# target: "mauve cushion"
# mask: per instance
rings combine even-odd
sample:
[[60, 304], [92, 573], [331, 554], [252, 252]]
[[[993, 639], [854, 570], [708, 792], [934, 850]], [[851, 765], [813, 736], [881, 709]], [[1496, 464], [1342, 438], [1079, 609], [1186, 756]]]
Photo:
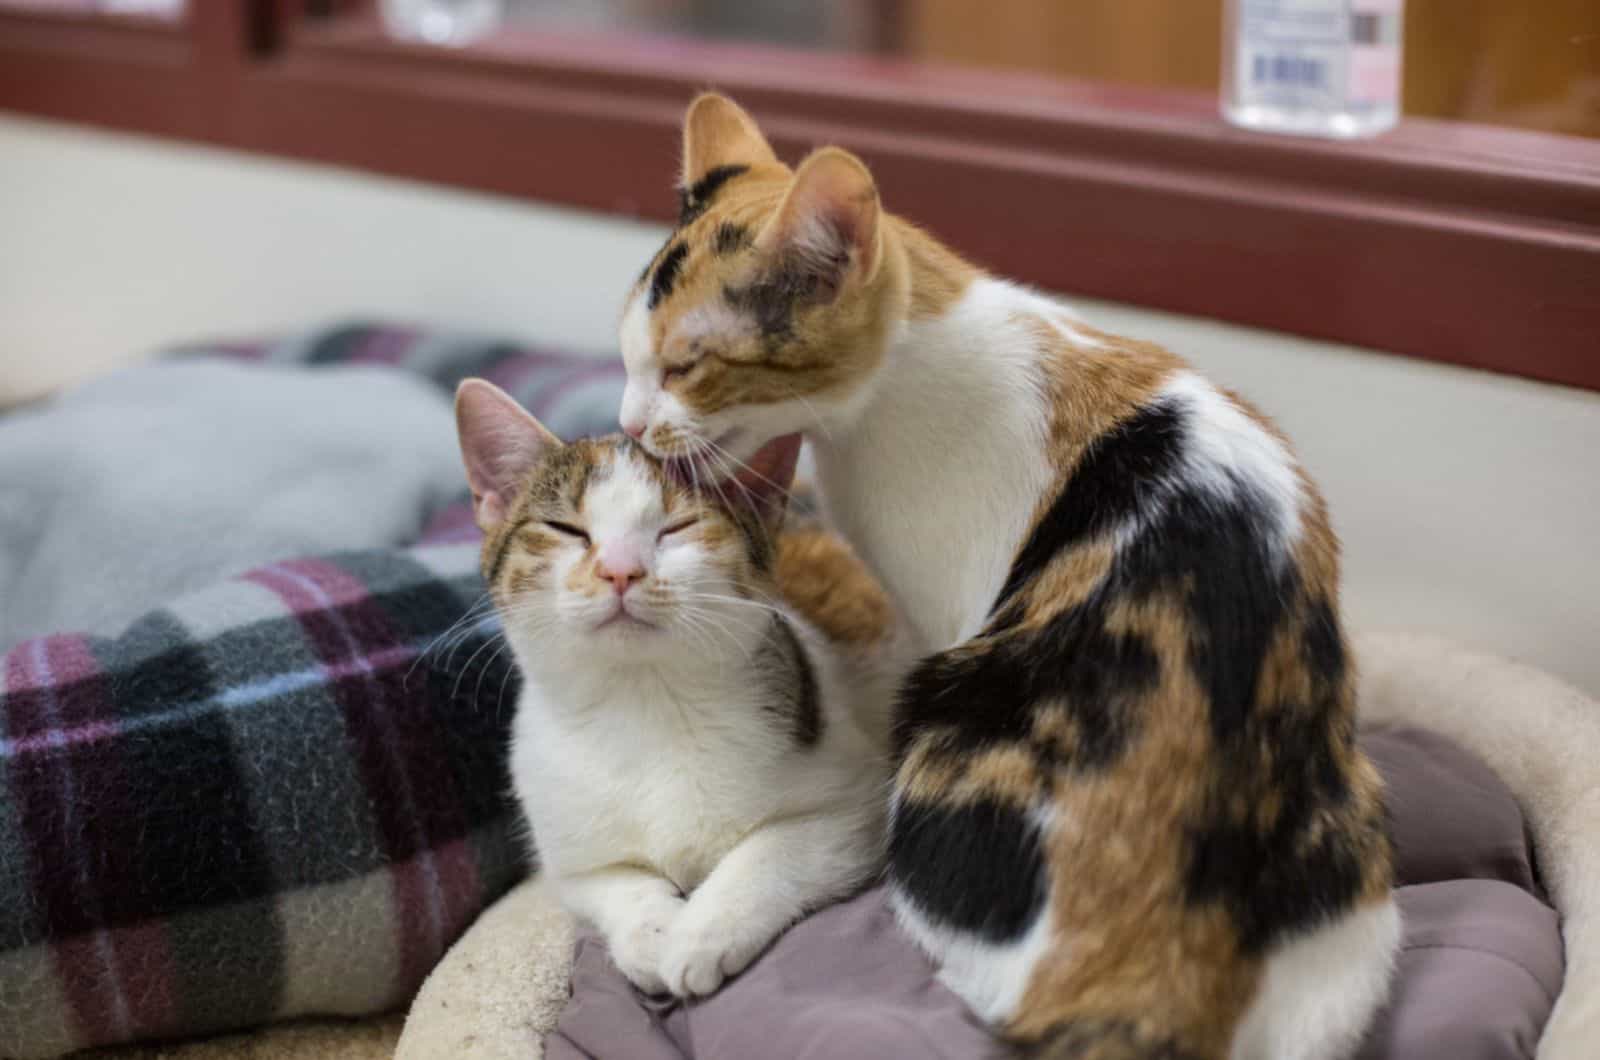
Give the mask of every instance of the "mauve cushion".
[[1360, 744], [1383, 774], [1396, 854], [1396, 883], [1401, 886], [1455, 879], [1498, 879], [1543, 897], [1535, 878], [1528, 825], [1507, 786], [1482, 760], [1442, 736], [1417, 728], [1384, 726], [1362, 731]]
[[753, 1058], [824, 1060], [886, 1060], [897, 1057], [957, 1060], [1003, 1055], [993, 1038], [957, 997], [935, 980], [931, 963], [897, 927], [882, 887], [815, 913], [779, 939], [757, 962], [711, 997], [688, 1005], [641, 997], [615, 969], [597, 936], [581, 934], [576, 948], [571, 1001], [546, 1045], [546, 1060], [682, 1060], [686, 1057], [746, 1060]]
[[1398, 964], [1393, 998], [1370, 1030], [1358, 1060], [1388, 1060], [1392, 1058], [1456, 1060], [1521, 1060], [1535, 1056], [1537, 1041], [1563, 984], [1563, 958], [1557, 913], [1528, 892], [1496, 880], [1458, 879], [1401, 888], [1397, 893], [1405, 922], [1405, 943]]
[[[1360, 740], [1385, 776], [1398, 858], [1399, 900], [1406, 924], [1393, 998], [1372, 1027], [1358, 1060], [1525, 1060], [1531, 1056], [1562, 982], [1562, 949], [1556, 914], [1539, 896], [1523, 817], [1506, 788], [1480, 760], [1441, 737], [1415, 729], [1364, 730]], [[614, 970], [599, 939], [582, 934], [575, 955], [572, 999], [545, 1045], [549, 1060], [601, 1057], [610, 1060], [745, 1060], [750, 1057], [881, 1060], [900, 1057], [964, 1060], [1004, 1055], [979, 1022], [935, 979], [932, 965], [897, 928], [881, 887], [813, 915], [780, 938], [753, 966], [711, 998], [688, 1005], [642, 997]]]

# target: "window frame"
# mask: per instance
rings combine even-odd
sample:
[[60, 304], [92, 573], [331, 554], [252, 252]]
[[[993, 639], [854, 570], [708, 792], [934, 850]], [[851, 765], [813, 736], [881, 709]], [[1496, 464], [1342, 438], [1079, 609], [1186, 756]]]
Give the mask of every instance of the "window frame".
[[681, 109], [696, 90], [716, 86], [750, 107], [785, 158], [827, 141], [854, 148], [872, 165], [889, 208], [922, 222], [986, 268], [1043, 287], [1592, 389], [1600, 389], [1600, 141], [1412, 118], [1378, 140], [1339, 143], [1250, 133], [1223, 123], [1210, 96], [928, 67], [871, 57], [810, 55], [766, 47], [615, 37], [508, 33], [472, 49], [441, 49], [388, 40], [368, 4], [353, 0], [192, 1], [182, 21], [0, 9], [0, 108], [649, 220], [671, 220]]

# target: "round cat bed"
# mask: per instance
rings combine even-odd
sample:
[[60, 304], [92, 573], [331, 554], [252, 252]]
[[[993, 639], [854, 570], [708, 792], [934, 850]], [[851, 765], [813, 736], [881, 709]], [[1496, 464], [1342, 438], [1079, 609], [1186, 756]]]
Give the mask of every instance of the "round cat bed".
[[[1600, 704], [1538, 671], [1429, 638], [1373, 633], [1356, 641], [1362, 672], [1363, 745], [1385, 775], [1398, 853], [1398, 895], [1407, 927], [1391, 1002], [1372, 1028], [1359, 1056], [1364, 1060], [1416, 1058], [1587, 1060], [1600, 1036], [1600, 981], [1596, 977], [1594, 922], [1600, 907]], [[984, 1030], [934, 978], [931, 967], [895, 927], [880, 890], [817, 913], [781, 938], [755, 965], [713, 997], [689, 1006], [640, 998], [610, 965], [599, 940], [578, 930], [537, 878], [523, 884], [483, 915], [436, 968], [414, 1002], [396, 1053], [399, 1060], [605, 1056], [614, 1060], [799, 1055], [976, 1057], [991, 1044]]]

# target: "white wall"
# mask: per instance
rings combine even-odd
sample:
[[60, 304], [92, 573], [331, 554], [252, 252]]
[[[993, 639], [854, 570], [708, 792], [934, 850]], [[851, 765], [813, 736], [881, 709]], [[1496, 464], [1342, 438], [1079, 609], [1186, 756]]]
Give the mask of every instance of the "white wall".
[[[463, 326], [610, 352], [620, 293], [664, 235], [659, 227], [330, 170], [0, 117], [0, 401], [53, 379], [194, 337], [278, 332], [355, 314]], [[1357, 626], [1423, 629], [1534, 662], [1600, 694], [1600, 472], [1600, 396], [1126, 307], [1079, 302], [1098, 323], [1168, 344], [1269, 410], [1289, 432], [1329, 496], [1347, 554], [1346, 606]]]
[[489, 328], [610, 352], [623, 288], [661, 242], [656, 226], [252, 156], [0, 116], [0, 405], [59, 378], [196, 337], [272, 333], [359, 315]]

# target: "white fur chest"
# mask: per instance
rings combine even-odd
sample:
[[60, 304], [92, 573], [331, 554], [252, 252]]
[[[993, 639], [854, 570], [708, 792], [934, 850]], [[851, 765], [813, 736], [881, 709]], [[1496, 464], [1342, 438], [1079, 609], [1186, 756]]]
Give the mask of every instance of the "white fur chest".
[[981, 626], [1052, 473], [1044, 451], [1047, 413], [1034, 334], [1016, 323], [1019, 311], [1036, 309], [1037, 296], [996, 280], [982, 280], [942, 318], [910, 326], [893, 347], [873, 401], [848, 434], [813, 439], [819, 483], [829, 516], [889, 587], [924, 651], [943, 649], [972, 636]]
[[539, 690], [530, 686], [523, 694], [514, 728], [511, 765], [514, 784], [534, 833], [534, 844], [545, 867], [566, 875], [617, 864], [648, 865], [687, 892], [751, 829], [778, 809], [775, 770], [781, 772], [780, 743], [760, 720], [760, 706], [725, 702], [715, 715], [677, 710], [671, 702], [617, 697], [603, 708], [576, 712], [539, 701]]

